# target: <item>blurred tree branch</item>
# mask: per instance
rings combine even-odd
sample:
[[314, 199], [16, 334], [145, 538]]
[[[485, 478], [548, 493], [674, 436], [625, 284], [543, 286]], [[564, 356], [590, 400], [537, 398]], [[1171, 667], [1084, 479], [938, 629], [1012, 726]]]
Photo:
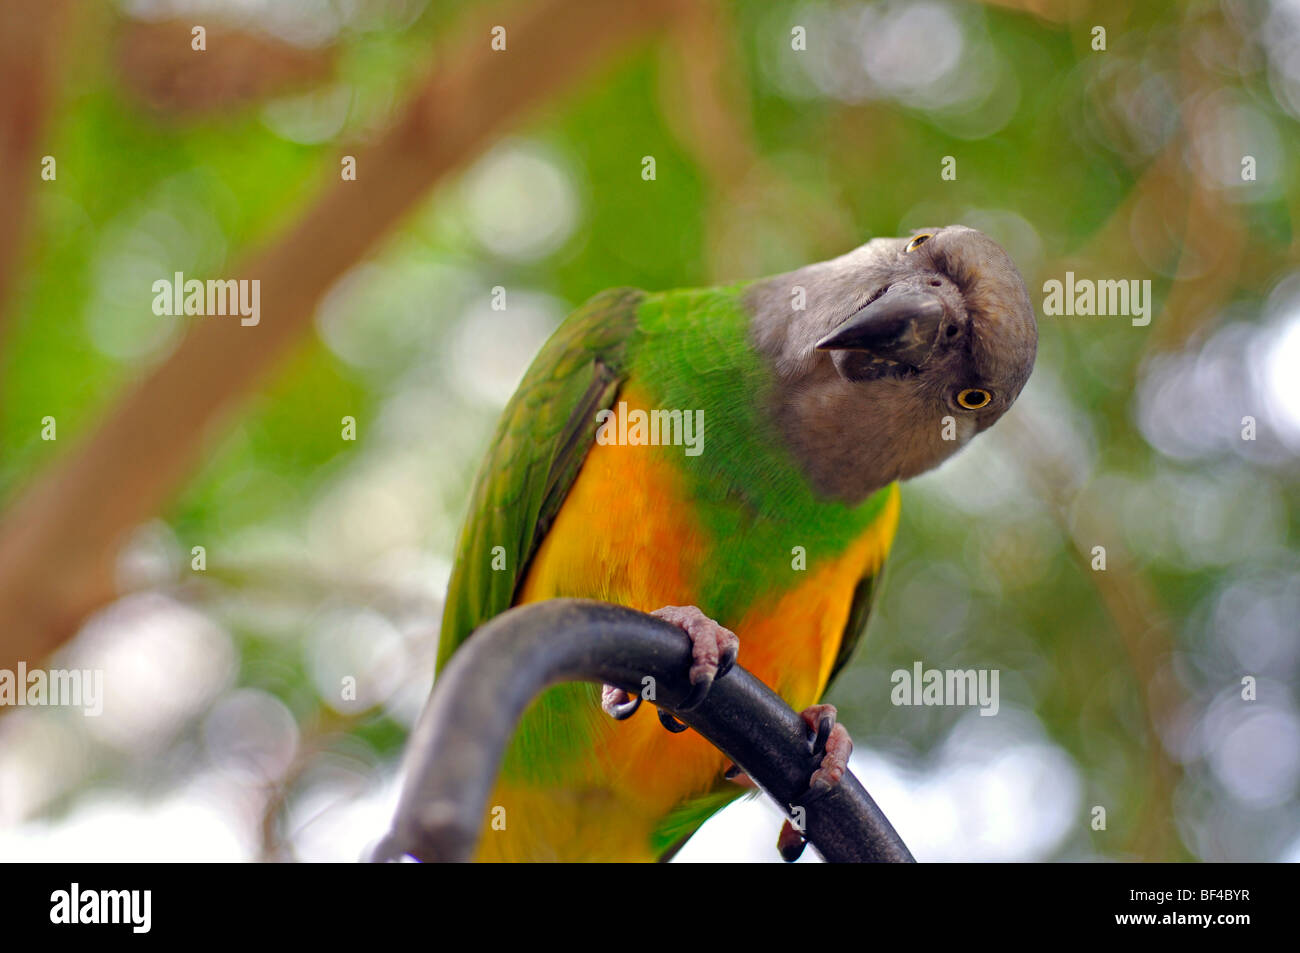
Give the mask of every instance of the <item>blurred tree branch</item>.
[[705, 223], [710, 281], [723, 282], [763, 273], [762, 230], [774, 222], [808, 221], [804, 234], [816, 238], [818, 251], [834, 255], [862, 240], [845, 208], [799, 186], [768, 159], [757, 143], [752, 121], [751, 94], [743, 82], [747, 72], [736, 50], [736, 32], [723, 0], [702, 0], [674, 20], [671, 34], [663, 49], [661, 114], [702, 171], [709, 187]]
[[293, 832], [286, 829], [288, 821], [288, 807], [297, 787], [320, 757], [341, 737], [345, 736], [364, 720], [374, 716], [374, 710], [370, 709], [350, 714], [342, 714], [321, 703], [308, 717], [302, 719], [297, 752], [284, 775], [266, 786], [259, 826], [259, 862], [278, 863], [297, 861], [292, 845]]
[[[251, 256], [230, 277], [261, 280], [261, 324], [251, 328], [225, 319], [198, 322], [165, 361], [150, 371], [110, 409], [100, 424], [12, 501], [0, 521], [0, 620], [5, 636], [0, 653], [0, 669], [45, 656], [74, 633], [84, 616], [114, 597], [114, 556], [129, 529], [164, 506], [200, 459], [208, 438], [307, 332], [319, 297], [349, 268], [358, 262], [433, 185], [473, 157], [493, 136], [609, 58], [613, 52], [656, 27], [675, 11], [677, 0], [643, 0], [614, 4], [598, 0], [548, 0], [530, 5], [514, 4], [471, 19], [443, 42], [436, 70], [416, 91], [391, 127], [357, 154], [357, 181], [333, 181], [313, 208], [271, 246]], [[490, 29], [500, 23], [508, 28], [508, 52], [492, 51]]]
[[151, 108], [166, 113], [192, 116], [206, 112], [232, 108], [322, 82], [331, 76], [337, 56], [336, 48], [302, 49], [280, 39], [251, 31], [213, 24], [207, 28], [205, 54], [197, 57], [191, 49], [192, 20], [171, 20], [156, 22], [131, 21], [122, 27], [117, 53], [119, 69], [128, 87]]
[[4, 327], [4, 314], [13, 290], [12, 285], [22, 251], [33, 187], [40, 181], [39, 146], [46, 125], [55, 77], [56, 57], [64, 37], [68, 0], [0, 3], [0, 179], [5, 185], [0, 190], [0, 333]]

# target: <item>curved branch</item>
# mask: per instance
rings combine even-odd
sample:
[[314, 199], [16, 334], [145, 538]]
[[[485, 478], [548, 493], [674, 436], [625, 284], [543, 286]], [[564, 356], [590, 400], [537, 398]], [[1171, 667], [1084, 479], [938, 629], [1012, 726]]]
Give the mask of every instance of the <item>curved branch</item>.
[[560, 599], [514, 608], [481, 627], [446, 666], [408, 744], [405, 784], [391, 831], [375, 852], [375, 860], [391, 860], [407, 855], [426, 861], [465, 861], [473, 858], [504, 750], [529, 702], [546, 687], [569, 680], [608, 683], [639, 694], [645, 675], [654, 677], [658, 704], [699, 732], [734, 761], [781, 806], [805, 808], [805, 836], [827, 860], [839, 862], [914, 862], [909, 851], [865, 789], [849, 771], [829, 794], [809, 798], [808, 779], [818, 763], [810, 751], [804, 722], [777, 695], [738, 665], [714, 684], [706, 700], [692, 712], [677, 712], [674, 707], [687, 697], [691, 653], [689, 639], [675, 626], [634, 610], [586, 600]]

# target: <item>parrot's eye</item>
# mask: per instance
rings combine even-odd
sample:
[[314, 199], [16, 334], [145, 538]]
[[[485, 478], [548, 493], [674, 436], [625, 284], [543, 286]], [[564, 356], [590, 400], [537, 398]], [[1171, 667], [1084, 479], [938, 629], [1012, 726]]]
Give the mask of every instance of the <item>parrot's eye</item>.
[[906, 251], [911, 252], [927, 241], [932, 236], [929, 234], [922, 234], [916, 236], [910, 241], [906, 247]]
[[956, 397], [957, 402], [962, 408], [973, 410], [981, 409], [988, 405], [993, 397], [987, 390], [971, 388], [960, 391]]

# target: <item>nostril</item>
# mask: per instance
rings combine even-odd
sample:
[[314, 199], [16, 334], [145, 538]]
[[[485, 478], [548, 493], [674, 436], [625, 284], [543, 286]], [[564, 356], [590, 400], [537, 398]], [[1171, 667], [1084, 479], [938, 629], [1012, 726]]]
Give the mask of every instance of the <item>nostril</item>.
[[935, 287], [942, 287], [942, 283], [939, 279], [934, 279], [929, 282], [930, 286]]
[[946, 333], [948, 337], [954, 337], [958, 332], [958, 328], [954, 325], [948, 327]]

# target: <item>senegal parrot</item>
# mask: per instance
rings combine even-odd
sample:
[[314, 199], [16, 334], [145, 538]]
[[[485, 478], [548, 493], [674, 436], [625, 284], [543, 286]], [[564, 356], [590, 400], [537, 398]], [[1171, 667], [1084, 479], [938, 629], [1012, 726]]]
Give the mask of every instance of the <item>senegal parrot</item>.
[[[601, 600], [652, 613], [681, 627], [693, 642], [690, 682], [702, 694], [736, 658], [805, 717], [823, 752], [811, 784], [832, 785], [841, 779], [852, 745], [832, 706], [816, 704], [861, 639], [880, 572], [899, 522], [898, 482], [934, 468], [1004, 415], [1030, 375], [1036, 352], [1037, 326], [1025, 283], [1010, 257], [988, 236], [964, 226], [951, 226], [870, 241], [846, 255], [774, 277], [713, 288], [652, 293], [622, 288], [600, 293], [568, 317], [541, 350], [506, 409], [477, 477], [449, 585], [438, 651], [439, 668], [480, 625], [512, 606], [561, 596]], [[700, 735], [669, 731], [653, 716], [630, 717], [641, 701], [613, 688], [570, 683], [548, 690], [531, 705], [510, 745], [491, 804], [504, 809], [505, 829], [484, 829], [479, 860], [661, 860], [743, 789], [746, 778]], [[788, 823], [777, 839], [783, 855], [796, 856], [801, 840]]]

